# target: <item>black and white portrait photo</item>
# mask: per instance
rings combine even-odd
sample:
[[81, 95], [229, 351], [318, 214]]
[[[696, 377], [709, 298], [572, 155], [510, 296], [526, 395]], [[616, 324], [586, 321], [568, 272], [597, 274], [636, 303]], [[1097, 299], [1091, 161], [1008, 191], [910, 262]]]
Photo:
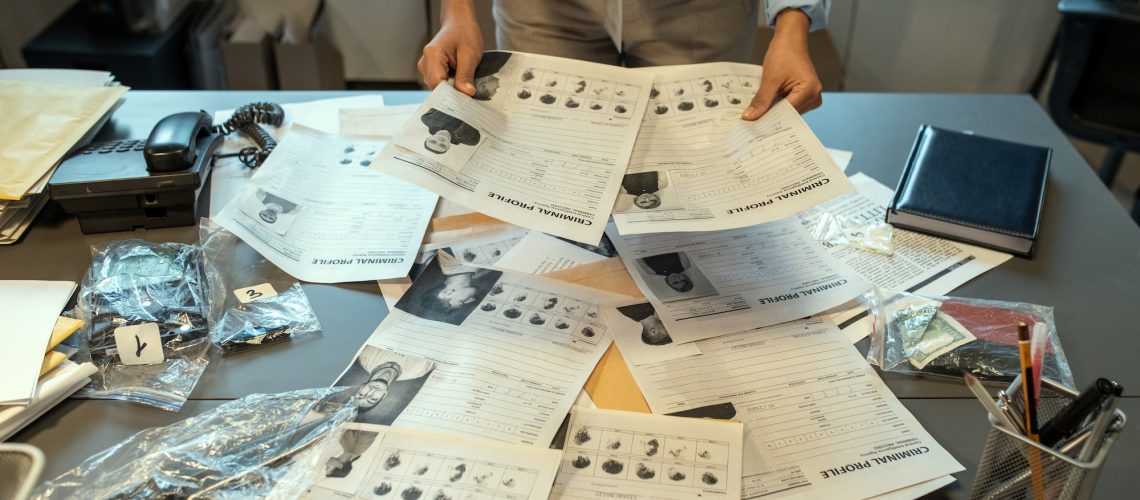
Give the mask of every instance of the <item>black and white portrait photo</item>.
[[653, 346], [666, 345], [672, 343], [672, 340], [652, 305], [648, 303], [641, 303], [616, 308], [620, 313], [630, 319], [637, 322], [641, 325], [640, 342], [646, 345]]
[[623, 178], [615, 204], [613, 213], [625, 213], [677, 209], [682, 207], [680, 197], [669, 181], [668, 171], [650, 171], [626, 174]]
[[428, 130], [428, 135], [423, 144], [424, 149], [433, 153], [442, 155], [451, 150], [453, 146], [462, 145], [474, 147], [481, 141], [481, 135], [479, 131], [464, 121], [440, 110], [432, 108], [419, 117]]
[[717, 291], [710, 281], [691, 260], [685, 252], [672, 252], [636, 259], [634, 271], [639, 274], [655, 297], [664, 302], [688, 299], [714, 295], [718, 295]]
[[333, 385], [340, 386], [357, 387], [354, 400], [357, 408], [356, 422], [380, 425], [391, 425], [418, 393], [435, 367], [434, 362], [425, 359], [408, 357], [372, 346], [366, 345], [360, 352], [352, 365]]
[[267, 228], [280, 235], [284, 235], [294, 223], [300, 211], [300, 207], [297, 203], [258, 188], [255, 193], [247, 198], [240, 207], [240, 211], [263, 227]]
[[421, 318], [450, 324], [459, 325], [472, 313], [502, 275], [501, 271], [470, 267], [462, 267], [460, 272], [444, 273], [437, 258], [426, 264], [423, 271], [404, 295], [394, 307]]
[[419, 112], [417, 116], [406, 124], [392, 143], [419, 155], [426, 161], [439, 164], [451, 171], [459, 172], [477, 152], [485, 138], [479, 127], [456, 115], [478, 106], [464, 95], [454, 96], [448, 95], [444, 101]]
[[631, 363], [638, 365], [653, 363], [700, 354], [700, 350], [694, 342], [679, 344], [674, 342], [652, 304], [642, 299], [615, 304], [603, 309], [612, 327], [610, 330], [624, 357]]
[[330, 490], [350, 495], [355, 493], [368, 476], [369, 470], [379, 454], [384, 438], [381, 434], [384, 428], [358, 423], [346, 423], [339, 439], [326, 447], [321, 458], [322, 474], [316, 480], [314, 486], [308, 493], [308, 498], [326, 498], [334, 496]]
[[502, 51], [488, 51], [483, 53], [482, 57], [474, 72], [473, 81], [475, 88], [474, 100], [489, 101], [495, 97], [501, 84], [500, 73], [511, 57], [511, 53]]

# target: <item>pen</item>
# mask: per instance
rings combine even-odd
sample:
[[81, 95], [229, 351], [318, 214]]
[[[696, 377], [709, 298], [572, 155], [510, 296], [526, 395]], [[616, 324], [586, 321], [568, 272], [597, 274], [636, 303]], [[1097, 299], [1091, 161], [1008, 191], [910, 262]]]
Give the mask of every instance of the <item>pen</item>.
[[1051, 419], [1042, 426], [1039, 432], [1039, 437], [1042, 444], [1052, 447], [1058, 442], [1080, 429], [1083, 422], [1094, 414], [1095, 409], [1099, 408], [1106, 399], [1113, 396], [1119, 396], [1123, 393], [1120, 385], [1115, 382], [1105, 378], [1099, 378], [1082, 392], [1077, 398], [1071, 401]]
[[979, 400], [983, 406], [990, 414], [998, 424], [1012, 431], [1017, 429], [1009, 419], [1007, 414], [999, 408], [989, 395], [978, 379], [969, 373], [965, 373], [964, 376], [967, 386]]
[[[1019, 358], [1022, 375], [1021, 385], [1026, 427], [1026, 437], [1035, 442], [1039, 442], [1037, 431], [1037, 423], [1036, 398], [1033, 392], [1033, 370], [1030, 349], [1030, 335], [1028, 325], [1021, 321], [1018, 325], [1018, 338]], [[1040, 451], [1037, 447], [1031, 447], [1029, 453], [1033, 499], [1040, 500], [1044, 499], [1044, 480], [1042, 473]]]
[[1023, 417], [1017, 414], [1013, 407], [1009, 405], [1006, 401], [999, 401], [998, 406], [1005, 414], [1008, 421], [1012, 423], [1013, 425], [1012, 429], [1020, 434], [1024, 435], [1025, 433]]

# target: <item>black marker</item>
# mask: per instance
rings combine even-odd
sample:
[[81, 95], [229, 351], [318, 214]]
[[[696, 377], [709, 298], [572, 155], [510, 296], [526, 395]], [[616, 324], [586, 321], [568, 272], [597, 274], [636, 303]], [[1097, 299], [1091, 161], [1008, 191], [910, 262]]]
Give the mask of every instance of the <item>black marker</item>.
[[1122, 387], [1115, 382], [1104, 378], [1099, 378], [1046, 423], [1041, 427], [1039, 435], [1042, 444], [1050, 447], [1059, 441], [1072, 435], [1080, 428], [1085, 419], [1101, 406], [1104, 400], [1112, 396], [1119, 397], [1122, 393]]

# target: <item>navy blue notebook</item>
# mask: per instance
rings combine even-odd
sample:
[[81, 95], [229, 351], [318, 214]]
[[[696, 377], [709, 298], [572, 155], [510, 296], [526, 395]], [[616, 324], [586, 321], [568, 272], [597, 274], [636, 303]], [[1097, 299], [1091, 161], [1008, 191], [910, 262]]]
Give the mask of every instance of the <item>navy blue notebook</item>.
[[896, 226], [1028, 257], [1032, 255], [1039, 228], [1052, 149], [984, 137], [922, 125], [886, 215], [886, 222]]

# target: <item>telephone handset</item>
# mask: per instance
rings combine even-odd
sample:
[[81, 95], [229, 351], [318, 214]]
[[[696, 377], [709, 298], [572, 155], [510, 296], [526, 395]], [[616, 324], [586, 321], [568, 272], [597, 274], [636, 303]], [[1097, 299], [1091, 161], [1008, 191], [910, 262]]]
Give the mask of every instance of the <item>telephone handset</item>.
[[196, 161], [196, 142], [211, 131], [223, 135], [237, 131], [250, 138], [256, 145], [244, 148], [236, 154], [241, 162], [252, 168], [258, 167], [276, 147], [276, 141], [259, 124], [279, 126], [284, 122], [284, 110], [276, 103], [258, 102], [245, 105], [235, 110], [231, 117], [220, 125], [214, 126], [211, 118], [205, 111], [180, 113], [163, 118], [153, 129], [143, 150], [148, 171], [157, 173], [183, 170]]
[[224, 135], [237, 131], [249, 137], [256, 145], [245, 148], [233, 155], [251, 168], [259, 166], [276, 145], [272, 138], [258, 123], [278, 126], [284, 121], [284, 112], [278, 104], [254, 103], [240, 107], [228, 121], [216, 126], [207, 112], [176, 113], [159, 121], [145, 140], [122, 140], [91, 143], [81, 148], [60, 164], [49, 183], [50, 196], [66, 211], [78, 215], [81, 228], [87, 234], [140, 228], [156, 228], [196, 224], [197, 200], [211, 169]]
[[212, 129], [212, 118], [206, 113], [201, 111], [179, 113], [168, 116], [159, 121], [150, 134], [144, 146], [143, 157], [148, 171], [154, 173], [163, 173], [184, 170], [198, 161], [207, 159], [199, 149], [199, 141], [206, 142], [218, 139], [210, 137]]

